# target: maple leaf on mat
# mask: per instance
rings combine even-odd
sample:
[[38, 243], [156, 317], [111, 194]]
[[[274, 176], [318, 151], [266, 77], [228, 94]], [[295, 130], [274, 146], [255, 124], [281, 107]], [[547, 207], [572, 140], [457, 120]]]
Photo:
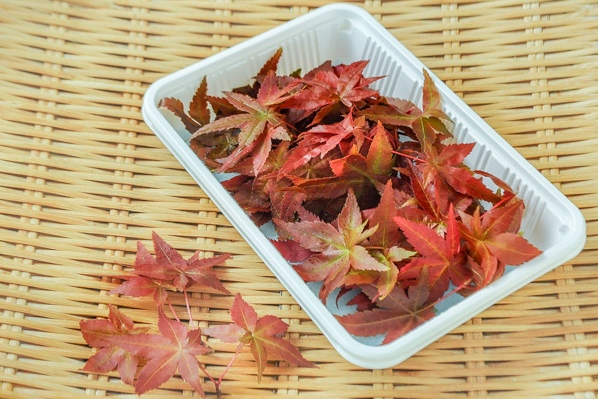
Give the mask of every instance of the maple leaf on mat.
[[137, 242], [137, 253], [132, 276], [124, 276], [125, 282], [108, 293], [113, 294], [122, 294], [136, 297], [153, 295], [158, 305], [164, 305], [168, 289], [175, 289], [179, 291], [185, 291], [194, 285], [198, 284], [212, 288], [225, 293], [229, 293], [212, 270], [212, 267], [226, 261], [232, 255], [226, 254], [201, 259], [197, 251], [186, 261], [179, 252], [174, 249], [155, 232], [152, 232], [152, 240], [154, 245], [155, 257], [151, 255], [141, 242]]
[[192, 386], [201, 396], [206, 397], [201, 385], [200, 366], [197, 356], [206, 354], [213, 351], [202, 342], [200, 329], [189, 329], [186, 325], [179, 321], [172, 320], [165, 316], [163, 312], [159, 312], [158, 327], [160, 334], [144, 334], [116, 336], [111, 338], [110, 342], [136, 356], [145, 360], [145, 364], [140, 370], [134, 385], [136, 393], [141, 394], [158, 387], [171, 378], [178, 370], [182, 378]]
[[280, 360], [284, 360], [293, 365], [304, 367], [317, 367], [306, 359], [301, 354], [298, 349], [283, 337], [289, 326], [276, 316], [270, 315], [259, 317], [256, 311], [237, 292], [230, 311], [233, 324], [222, 325], [205, 328], [204, 333], [210, 336], [220, 339], [225, 342], [234, 343], [239, 342], [239, 346], [248, 345], [258, 367], [258, 380], [260, 382], [269, 357], [274, 357]]
[[140, 328], [135, 328], [132, 320], [113, 306], [109, 304], [109, 315], [108, 319], [85, 320], [80, 321], [80, 330], [84, 339], [92, 347], [99, 349], [86, 363], [82, 370], [97, 373], [104, 373], [117, 370], [122, 381], [132, 386], [139, 362], [139, 358], [129, 352], [114, 344], [111, 338], [115, 336], [134, 335], [139, 335], [146, 332], [148, 329]]
[[[210, 353], [211, 349], [202, 342], [200, 329], [189, 330], [182, 322], [171, 320], [160, 311], [158, 322], [159, 334], [148, 333], [148, 328], [135, 328], [130, 318], [110, 305], [109, 319], [81, 320], [80, 327], [83, 337], [90, 346], [100, 349], [88, 361], [82, 370], [103, 373], [117, 369], [123, 382], [134, 386], [136, 393], [141, 394], [158, 387], [171, 378], [178, 370], [182, 378], [186, 381], [203, 397], [205, 396], [199, 375], [200, 367], [196, 356]], [[137, 375], [138, 365], [142, 366]]]

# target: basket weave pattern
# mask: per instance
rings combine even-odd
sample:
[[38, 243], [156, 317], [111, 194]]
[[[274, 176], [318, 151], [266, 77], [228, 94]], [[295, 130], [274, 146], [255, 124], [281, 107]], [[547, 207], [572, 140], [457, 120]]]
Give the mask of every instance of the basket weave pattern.
[[[0, 0], [0, 398], [135, 398], [132, 387], [122, 384], [116, 374], [94, 375], [79, 370], [92, 353], [79, 333], [79, 320], [107, 316], [107, 304], [116, 305], [141, 325], [156, 323], [152, 302], [106, 295], [120, 282], [116, 277], [133, 264], [137, 240], [151, 248], [151, 231], [155, 231], [186, 256], [199, 249], [205, 256], [228, 251], [235, 256], [217, 271], [230, 291], [238, 292], [262, 314], [274, 314], [290, 324], [288, 337], [310, 361], [318, 363], [318, 369], [295, 368], [281, 362], [270, 362], [259, 385], [250, 352], [244, 351], [236, 361], [223, 384], [224, 397], [248, 399], [286, 397], [378, 399], [491, 397], [514, 398], [594, 398], [598, 389], [598, 50], [598, 4], [593, 0], [536, 1], [500, 0], [482, 2], [426, 0], [353, 2], [371, 13], [582, 210], [587, 222], [588, 242], [580, 255], [497, 304], [395, 368], [375, 371], [360, 369], [343, 360], [247, 244], [143, 122], [140, 113], [141, 99], [148, 85], [159, 78], [307, 12], [327, 1], [237, 0], [66, 0]], [[196, 326], [228, 321], [232, 296], [197, 290], [190, 298]], [[236, 347], [213, 341], [214, 353], [202, 359], [214, 374], [225, 368]], [[190, 387], [178, 377], [142, 397], [194, 396]], [[186, 316], [184, 298], [174, 296], [174, 305], [182, 319]], [[206, 381], [207, 397], [215, 397], [210, 384]]]

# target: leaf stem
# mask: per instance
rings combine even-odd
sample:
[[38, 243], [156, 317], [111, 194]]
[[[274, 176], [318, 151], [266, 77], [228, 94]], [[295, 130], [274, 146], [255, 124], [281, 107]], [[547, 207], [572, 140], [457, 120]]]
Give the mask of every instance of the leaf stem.
[[173, 315], [177, 322], [180, 322], [180, 320], [176, 313], [176, 312], [169, 298], [167, 296], [166, 298], [166, 302], [168, 305], [170, 309], [173, 314]]
[[221, 385], [225, 376], [231, 367], [233, 363], [239, 354], [241, 350], [244, 346], [241, 342], [237, 347], [236, 351], [231, 359], [227, 365], [225, 369], [217, 380], [209, 374], [204, 365], [199, 361], [199, 368], [204, 374], [214, 385], [217, 399], [221, 399]]
[[193, 320], [192, 313], [190, 307], [188, 295], [188, 291], [186, 289], [184, 290], [183, 290], [185, 301], [187, 311], [189, 319], [189, 325], [192, 326], [193, 324]]
[[426, 160], [418, 157], [414, 156], [398, 151], [392, 150], [394, 151], [390, 151], [394, 154], [399, 155], [412, 160], [415, 161], [424, 163], [427, 162]]
[[445, 293], [443, 296], [432, 303], [432, 306], [434, 306], [446, 299], [452, 295], [458, 292], [462, 289], [470, 284], [473, 280], [473, 278], [470, 278], [449, 292]]
[[233, 363], [239, 354], [244, 345], [243, 344], [239, 344], [235, 353], [231, 359], [227, 366], [221, 375], [218, 380], [218, 388], [220, 385], [224, 377], [231, 367]]
[[217, 398], [220, 398], [221, 394], [220, 387], [221, 381], [216, 381], [207, 371], [204, 365], [200, 362], [198, 362], [199, 367], [200, 369], [209, 380], [214, 384], [217, 395]]
[[481, 214], [480, 218], [484, 218], [484, 217], [488, 212], [493, 210], [506, 203], [512, 198], [508, 197], [503, 197], [503, 198], [494, 204], [493, 205], [489, 211], [482, 213], [482, 216]]

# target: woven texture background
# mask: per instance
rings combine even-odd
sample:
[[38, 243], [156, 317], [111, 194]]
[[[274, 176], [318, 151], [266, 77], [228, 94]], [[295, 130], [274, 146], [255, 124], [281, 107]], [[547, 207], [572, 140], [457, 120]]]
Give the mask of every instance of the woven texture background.
[[[300, 15], [327, 2], [315, 0], [68, 0], [0, 0], [0, 398], [136, 398], [132, 389], [113, 375], [93, 375], [79, 370], [92, 353], [79, 332], [79, 320], [107, 316], [107, 304], [114, 304], [142, 324], [156, 321], [151, 302], [106, 295], [124, 268], [132, 264], [138, 239], [150, 247], [152, 229], [186, 255], [201, 249], [206, 255], [220, 250], [235, 254], [228, 267], [217, 269], [229, 290], [239, 292], [263, 314], [275, 314], [290, 324], [288, 337], [318, 369], [306, 369], [270, 362], [259, 385], [250, 352], [244, 351], [223, 382], [224, 398], [452, 398], [475, 397], [530, 398], [595, 398], [598, 387], [598, 7], [596, 0], [529, 1], [499, 0], [478, 2], [469, 0], [354, 1], [371, 13], [582, 210], [587, 221], [588, 243], [580, 255], [502, 301], [395, 368], [375, 371], [358, 368], [343, 360], [245, 242], [143, 122], [139, 111], [144, 90], [155, 80]], [[195, 318], [200, 326], [227, 319], [231, 296], [196, 291], [191, 298]], [[176, 378], [144, 398], [196, 396], [185, 382]], [[216, 372], [226, 366], [234, 347], [213, 342], [217, 353], [206, 357], [207, 368]], [[183, 316], [185, 304], [178, 297], [174, 303]], [[208, 397], [214, 398], [213, 387], [206, 381]]]

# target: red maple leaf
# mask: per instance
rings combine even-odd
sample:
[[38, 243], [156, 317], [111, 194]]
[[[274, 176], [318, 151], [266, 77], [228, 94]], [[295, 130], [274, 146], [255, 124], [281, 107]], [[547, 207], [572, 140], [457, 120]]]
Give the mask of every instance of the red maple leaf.
[[[404, 238], [395, 219], [399, 212], [397, 203], [395, 199], [395, 191], [391, 180], [389, 180], [385, 186], [378, 205], [372, 210], [368, 217], [369, 224], [377, 227], [374, 233], [367, 240], [369, 248], [377, 248], [371, 252], [374, 257], [387, 266], [387, 270], [379, 272], [367, 272], [372, 279], [371, 283], [377, 287], [379, 296], [383, 298], [389, 294], [394, 288], [397, 282], [399, 271], [399, 266], [405, 263], [407, 259], [416, 254], [399, 246]], [[368, 281], [365, 278], [363, 282]]]
[[394, 163], [392, 147], [388, 147], [387, 133], [383, 126], [379, 124], [372, 131], [373, 136], [371, 144], [364, 149], [368, 153], [364, 156], [360, 151], [359, 146], [355, 145], [351, 147], [346, 156], [333, 158], [327, 162], [332, 173], [328, 176], [312, 178], [294, 178], [293, 182], [299, 191], [305, 193], [307, 199], [330, 198], [338, 198], [344, 196], [350, 188], [364, 206], [380, 200], [375, 189], [380, 183], [384, 184], [390, 179]]
[[471, 152], [475, 145], [474, 143], [465, 143], [463, 144], [451, 144], [444, 146], [440, 152], [435, 148], [430, 148], [425, 154], [421, 154], [420, 161], [416, 164], [422, 171], [425, 181], [429, 183], [433, 182], [438, 187], [442, 187], [442, 180], [459, 193], [468, 195], [474, 198], [496, 203], [501, 199], [498, 195], [494, 193], [483, 183], [481, 179], [476, 178], [474, 174], [463, 162], [467, 155]]
[[355, 143], [359, 148], [363, 144], [365, 133], [367, 126], [364, 118], [354, 119], [350, 112], [342, 121], [329, 125], [318, 125], [302, 133], [298, 138], [298, 145], [292, 150], [284, 164], [280, 169], [279, 173], [284, 174], [288, 173], [304, 165], [314, 158], [318, 157], [322, 158], [327, 154], [337, 147], [345, 150], [352, 147]]
[[425, 152], [434, 147], [438, 139], [442, 139], [451, 134], [441, 120], [448, 118], [441, 108], [441, 97], [439, 92], [428, 72], [424, 69], [423, 99], [422, 104], [423, 110], [418, 108], [415, 104], [405, 100], [390, 98], [385, 98], [384, 102], [378, 104], [374, 104], [358, 112], [358, 115], [364, 115], [368, 120], [377, 121], [394, 126], [407, 127], [411, 129], [414, 137], [418, 140], [423, 151]]
[[92, 347], [99, 349], [86, 363], [82, 370], [97, 373], [106, 373], [116, 369], [123, 382], [132, 385], [139, 361], [138, 357], [130, 353], [113, 343], [112, 339], [114, 336], [137, 335], [144, 333], [148, 330], [146, 329], [135, 328], [132, 320], [113, 306], [109, 304], [109, 315], [108, 319], [84, 320], [80, 321], [80, 330], [85, 341]]
[[439, 234], [438, 230], [422, 223], [414, 222], [399, 216], [395, 220], [419, 256], [413, 259], [400, 270], [400, 279], [413, 279], [420, 275], [425, 267], [429, 278], [430, 299], [437, 299], [441, 297], [447, 290], [451, 281], [457, 288], [467, 285], [472, 279], [471, 270], [467, 267], [465, 254], [461, 250], [461, 239], [452, 205], [447, 218], [446, 224]]
[[380, 79], [382, 77], [364, 77], [363, 72], [369, 61], [358, 61], [348, 65], [344, 64], [333, 66], [328, 62], [311, 71], [301, 80], [305, 86], [302, 90], [285, 103], [284, 107], [303, 111], [300, 119], [316, 113], [311, 123], [313, 125], [319, 123], [327, 116], [333, 113], [342, 113], [342, 109], [348, 110], [357, 102], [379, 96], [378, 92], [368, 87], [372, 83]]
[[[399, 285], [395, 286], [391, 293], [382, 299], [375, 300], [376, 308], [336, 317], [349, 333], [359, 336], [373, 336], [381, 334], [385, 334], [383, 345], [390, 342], [420, 325], [434, 316], [433, 307], [429, 300], [429, 289], [428, 278], [424, 270], [417, 283], [406, 290]], [[364, 286], [363, 290], [370, 299], [378, 297], [377, 288], [370, 286]]]
[[253, 177], [253, 167], [250, 160], [242, 161], [230, 170], [239, 174], [222, 183], [224, 187], [232, 193], [235, 199], [243, 208], [247, 212], [251, 214], [253, 220], [259, 225], [268, 220], [273, 216], [285, 220], [291, 220], [294, 214], [302, 204], [305, 198], [304, 194], [295, 190], [286, 190], [293, 184], [286, 176], [279, 176], [279, 169], [284, 163], [288, 155], [289, 141], [283, 141], [272, 150], [258, 175]]
[[211, 349], [202, 342], [200, 329], [189, 330], [186, 325], [181, 322], [169, 319], [160, 311], [158, 322], [158, 327], [160, 334], [141, 334], [117, 336], [110, 339], [111, 343], [146, 361], [145, 365], [141, 369], [134, 386], [138, 395], [158, 387], [171, 378], [178, 370], [182, 378], [192, 386], [201, 396], [205, 397], [199, 374], [200, 366], [197, 356], [209, 353]]
[[253, 307], [243, 300], [240, 294], [236, 294], [230, 311], [233, 324], [215, 326], [204, 329], [204, 333], [220, 339], [225, 342], [238, 343], [248, 345], [258, 367], [258, 381], [260, 381], [269, 358], [274, 357], [286, 361], [291, 364], [303, 367], [316, 367], [313, 363], [306, 360], [301, 354], [298, 349], [283, 337], [289, 326], [276, 316], [270, 315], [259, 317]]
[[330, 160], [329, 165], [332, 170], [332, 176], [313, 178], [314, 179], [298, 178], [294, 179], [294, 183], [297, 190], [305, 194], [308, 200], [323, 198], [332, 199], [342, 197], [351, 189], [356, 196], [360, 197], [377, 182], [376, 177], [369, 172], [366, 158], [357, 151], [355, 146], [352, 151], [345, 157]]
[[300, 244], [293, 240], [272, 240], [272, 243], [281, 254], [286, 260], [292, 263], [296, 263], [304, 261], [313, 254], [313, 252], [301, 246]]
[[380, 121], [371, 131], [372, 136], [371, 143], [368, 149], [366, 160], [368, 167], [372, 174], [377, 175], [388, 175], [392, 173], [396, 164], [393, 145], [391, 142], [389, 133]]
[[200, 258], [197, 251], [186, 261], [179, 252], [174, 249], [154, 231], [152, 237], [155, 254], [154, 258], [140, 241], [137, 245], [137, 253], [132, 276], [124, 276], [125, 282], [108, 293], [113, 294], [122, 294], [135, 297], [153, 295], [159, 307], [165, 303], [168, 289], [175, 289], [179, 291], [184, 291], [197, 284], [215, 289], [228, 294], [228, 291], [222, 284], [211, 268], [216, 265], [221, 264], [229, 258], [231, 254], [225, 254], [212, 257]]
[[276, 224], [304, 247], [314, 252], [308, 259], [294, 267], [306, 281], [324, 281], [320, 293], [320, 298], [325, 300], [332, 291], [342, 285], [345, 278], [351, 270], [367, 270], [384, 271], [388, 267], [371, 256], [367, 249], [361, 245], [367, 238], [373, 234], [376, 228], [366, 228], [367, 221], [363, 221], [357, 201], [353, 192], [349, 191], [345, 204], [334, 224], [330, 224], [319, 220], [290, 223], [277, 220]]
[[479, 206], [472, 215], [460, 212], [461, 221], [458, 225], [461, 236], [465, 239], [477, 289], [484, 287], [493, 281], [499, 276], [506, 265], [517, 266], [534, 258], [542, 252], [517, 233], [523, 213], [523, 201], [514, 198], [501, 206], [496, 206], [481, 215]]

